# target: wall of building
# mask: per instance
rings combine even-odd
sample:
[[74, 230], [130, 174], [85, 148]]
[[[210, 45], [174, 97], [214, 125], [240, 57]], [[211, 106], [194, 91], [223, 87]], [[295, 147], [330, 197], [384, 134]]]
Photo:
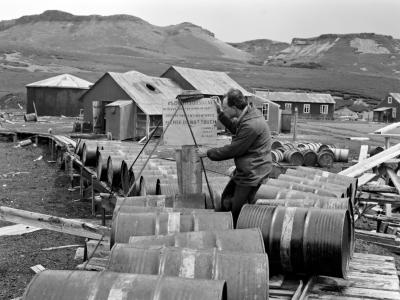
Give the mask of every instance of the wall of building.
[[[388, 93], [385, 97], [375, 108], [388, 107], [395, 108], [396, 110], [396, 115], [394, 118], [393, 115], [392, 110], [390, 110], [385, 113], [384, 111], [376, 112], [374, 110], [373, 116], [373, 120], [376, 122], [400, 122], [400, 105], [398, 101], [393, 97], [389, 94]], [[389, 103], [389, 97], [392, 97], [391, 103]]]
[[102, 101], [108, 104], [117, 100], [132, 100], [130, 96], [110, 77], [110, 75], [106, 74], [93, 85], [81, 98], [83, 105], [85, 115], [84, 116], [84, 120], [87, 122], [93, 122], [93, 101]]
[[[294, 114], [296, 106], [298, 109], [298, 115], [300, 118], [321, 119], [333, 119], [334, 109], [334, 104], [330, 104], [310, 103], [310, 112], [308, 113], [304, 113], [304, 105], [308, 103], [287, 102], [275, 102], [279, 104], [281, 109], [285, 111], [285, 103], [291, 103], [291, 109]], [[328, 105], [328, 113], [326, 114], [321, 114], [320, 111], [320, 106], [323, 105]]]
[[36, 108], [39, 116], [58, 116], [62, 115], [67, 116], [79, 116], [80, 109], [84, 108], [83, 102], [80, 100], [81, 96], [88, 90], [76, 89], [53, 88], [45, 87], [27, 87], [27, 113], [34, 113], [33, 100], [35, 103]]

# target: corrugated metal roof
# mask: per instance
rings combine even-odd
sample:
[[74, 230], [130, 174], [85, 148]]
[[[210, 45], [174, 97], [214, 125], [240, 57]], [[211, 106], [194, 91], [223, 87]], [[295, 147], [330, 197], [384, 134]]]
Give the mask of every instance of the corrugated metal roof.
[[143, 112], [149, 115], [162, 115], [162, 106], [164, 102], [176, 98], [176, 96], [182, 92], [182, 89], [175, 83], [171, 80], [166, 78], [153, 77], [134, 71], [123, 73], [118, 73], [110, 72], [108, 73], [135, 102]]
[[[248, 92], [224, 72], [205, 70], [196, 69], [180, 67], [176, 66], [169, 67], [174, 69], [187, 81], [192, 85], [194, 89], [201, 91], [204, 95], [217, 95], [221, 96], [227, 93], [230, 88], [240, 89], [245, 96], [250, 96], [252, 95]], [[168, 70], [161, 76], [162, 77]]]
[[264, 98], [257, 95], [252, 95], [253, 97], [252, 101], [258, 104], [267, 103], [274, 106], [279, 107], [280, 107], [279, 104], [275, 103], [272, 101]]
[[68, 88], [85, 89], [89, 89], [92, 84], [93, 86], [93, 83], [69, 74], [64, 74], [60, 75], [43, 80], [26, 85], [26, 87], [42, 87], [63, 88]]
[[106, 106], [110, 106], [110, 107], [114, 106], [123, 107], [121, 106], [126, 106], [134, 102], [132, 101], [134, 100], [119, 100], [115, 101], [111, 103], [106, 105]]
[[330, 94], [316, 93], [307, 93], [285, 92], [279, 92], [259, 91], [255, 91], [255, 94], [263, 98], [265, 98], [275, 102], [289, 102], [310, 103], [333, 104], [337, 103]]
[[381, 108], [377, 108], [372, 111], [384, 111], [392, 109], [392, 107], [379, 107]]
[[393, 97], [396, 101], [400, 103], [400, 93], [389, 93], [389, 95]]

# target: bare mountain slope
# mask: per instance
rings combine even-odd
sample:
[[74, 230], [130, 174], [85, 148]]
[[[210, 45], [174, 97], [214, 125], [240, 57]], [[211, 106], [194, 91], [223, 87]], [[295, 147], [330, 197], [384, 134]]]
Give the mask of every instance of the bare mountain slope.
[[390, 76], [400, 76], [400, 40], [394, 39], [390, 36], [379, 35], [371, 33], [361, 33], [359, 34], [348, 34], [344, 35], [332, 34], [322, 35], [316, 38], [304, 39], [295, 38], [289, 47], [269, 57], [264, 64], [284, 66], [333, 69], [342, 71], [362, 73], [369, 73]]
[[75, 16], [68, 13], [57, 11], [46, 11], [41, 15], [25, 16], [15, 20], [0, 22], [0, 46], [16, 45], [35, 48], [42, 48], [89, 52], [151, 57], [168, 57], [172, 58], [203, 57], [214, 59], [228, 59], [245, 61], [251, 58], [250, 54], [233, 47], [216, 39], [212, 33], [198, 26], [189, 23], [185, 23], [164, 27], [155, 26], [139, 18], [126, 15], [117, 15], [105, 17], [96, 15], [86, 16]]

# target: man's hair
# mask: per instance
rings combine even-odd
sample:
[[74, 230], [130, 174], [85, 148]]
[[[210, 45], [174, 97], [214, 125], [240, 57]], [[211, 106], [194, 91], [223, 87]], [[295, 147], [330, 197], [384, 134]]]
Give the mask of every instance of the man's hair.
[[243, 94], [240, 90], [231, 88], [226, 94], [227, 102], [228, 106], [232, 107], [233, 106], [237, 107], [238, 109], [242, 110], [247, 106], [247, 102]]

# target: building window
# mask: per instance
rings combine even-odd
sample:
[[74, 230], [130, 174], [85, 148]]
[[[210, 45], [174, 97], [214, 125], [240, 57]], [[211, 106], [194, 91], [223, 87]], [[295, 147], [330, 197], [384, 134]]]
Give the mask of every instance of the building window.
[[392, 97], [390, 97], [392, 96], [388, 97], [388, 104], [391, 104], [392, 102]]
[[304, 104], [303, 109], [303, 113], [310, 113], [310, 104]]
[[320, 105], [320, 113], [323, 114], [328, 114], [328, 105]]
[[285, 110], [290, 110], [291, 112], [292, 108], [292, 103], [285, 103]]
[[268, 105], [268, 103], [264, 103], [262, 106], [262, 110], [261, 111], [263, 115], [265, 120], [268, 121], [269, 103]]
[[396, 116], [397, 110], [394, 106], [392, 109], [392, 118], [395, 119], [396, 119]]

